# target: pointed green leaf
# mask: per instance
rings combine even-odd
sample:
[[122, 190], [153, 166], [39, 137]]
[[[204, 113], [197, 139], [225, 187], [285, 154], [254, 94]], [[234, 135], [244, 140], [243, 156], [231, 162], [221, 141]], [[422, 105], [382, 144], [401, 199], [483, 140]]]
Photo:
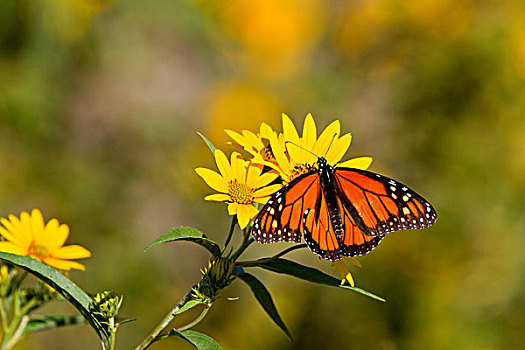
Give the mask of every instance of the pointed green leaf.
[[22, 256], [3, 252], [0, 252], [0, 259], [20, 267], [26, 270], [55, 289], [60, 294], [72, 304], [84, 317], [95, 330], [103, 342], [108, 344], [109, 340], [109, 331], [107, 327], [99, 322], [99, 321], [90, 311], [90, 306], [92, 299], [81, 289], [57, 270], [35, 259], [26, 256]]
[[384, 302], [384, 299], [360, 288], [345, 285], [341, 286], [340, 280], [321, 271], [314, 268], [308, 267], [286, 259], [278, 258], [265, 258], [247, 264], [240, 262], [238, 264], [243, 267], [260, 267], [278, 273], [290, 275], [311, 282], [348, 289], [364, 295], [376, 300]]
[[199, 132], [196, 133], [206, 142], [206, 143], [210, 149], [213, 155], [215, 153], [216, 147], [214, 147], [214, 145], [203, 135]]
[[23, 331], [26, 334], [39, 331], [60, 327], [70, 325], [83, 324], [86, 322], [84, 317], [80, 315], [74, 315], [72, 316], [32, 316]]
[[158, 238], [146, 247], [143, 251], [146, 251], [159, 244], [169, 242], [180, 240], [185, 241], [190, 241], [198, 244], [209, 250], [214, 256], [220, 255], [220, 246], [216, 243], [208, 239], [202, 232], [195, 228], [184, 226], [174, 228], [169, 231]]
[[205, 334], [195, 331], [191, 330], [179, 331], [177, 329], [173, 329], [168, 333], [161, 338], [172, 336], [177, 336], [185, 340], [199, 350], [222, 350], [221, 346], [212, 338]]
[[190, 300], [190, 301], [184, 304], [175, 314], [175, 315], [180, 314], [198, 305], [203, 304], [204, 304], [202, 301], [198, 300]]
[[254, 276], [250, 274], [246, 273], [240, 273], [236, 275], [236, 276], [246, 283], [251, 289], [256, 298], [259, 302], [262, 307], [276, 324], [284, 331], [290, 340], [292, 340], [292, 337], [289, 331], [279, 315], [274, 303], [270, 294], [264, 285]]

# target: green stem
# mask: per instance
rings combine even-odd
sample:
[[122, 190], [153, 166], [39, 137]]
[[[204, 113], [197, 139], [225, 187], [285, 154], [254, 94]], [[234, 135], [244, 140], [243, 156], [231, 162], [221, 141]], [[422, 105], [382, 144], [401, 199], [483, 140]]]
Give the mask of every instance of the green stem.
[[38, 305], [39, 303], [39, 301], [35, 298], [33, 298], [28, 302], [20, 309], [20, 313], [21, 315], [25, 315], [32, 311], [34, 307]]
[[29, 320], [29, 316], [25, 315], [23, 315], [18, 323], [18, 324], [14, 331], [10, 337], [5, 339], [6, 341], [4, 346], [4, 342], [2, 345], [2, 350], [7, 350], [12, 349], [12, 348], [20, 339]]
[[[118, 326], [119, 325], [115, 324], [115, 319], [116, 318], [112, 317], [109, 319], [110, 339], [108, 345], [108, 347], [104, 350], [113, 350], [114, 348], [116, 333]], [[105, 348], [104, 344], [103, 347]]]
[[202, 321], [211, 307], [212, 304], [207, 304], [206, 306], [198, 317], [193, 321], [188, 324], [177, 329], [179, 331], [183, 331], [189, 329], [193, 327]]
[[159, 335], [168, 325], [176, 315], [179, 310], [188, 302], [193, 299], [193, 294], [194, 288], [198, 285], [196, 284], [186, 293], [172, 309], [164, 318], [159, 324], [141, 344], [137, 346], [135, 350], [143, 350], [148, 348], [154, 341], [158, 340]]
[[0, 298], [0, 314], [1, 322], [4, 333], [5, 333], [8, 327], [7, 324], [7, 313], [5, 307], [5, 302], [4, 304], [5, 299], [4, 298]]
[[230, 242], [234, 231], [235, 226], [237, 222], [237, 217], [235, 216], [233, 216], [232, 221], [230, 228], [229, 233], [225, 242], [223, 252], [227, 249], [226, 248]]
[[235, 261], [236, 260], [237, 260], [242, 253], [248, 248], [248, 246], [254, 242], [254, 239], [251, 237], [247, 239], [243, 241], [243, 242], [237, 251], [232, 255], [231, 260]]

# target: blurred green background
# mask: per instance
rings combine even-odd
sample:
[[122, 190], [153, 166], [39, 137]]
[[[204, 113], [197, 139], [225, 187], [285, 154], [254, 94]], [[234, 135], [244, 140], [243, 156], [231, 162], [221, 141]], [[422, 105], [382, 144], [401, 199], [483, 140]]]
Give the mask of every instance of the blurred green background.
[[[243, 283], [235, 282], [223, 295], [241, 297], [238, 301], [219, 300], [197, 329], [214, 337], [226, 349], [515, 349], [522, 346], [525, 329], [525, 9], [524, 1], [385, 0], [353, 1], [315, 0], [140, 1], [129, 0], [1, 0], [0, 9], [0, 216], [40, 207], [47, 220], [54, 216], [71, 227], [70, 243], [79, 243], [91, 249], [93, 257], [86, 260], [87, 272], [72, 272], [72, 278], [89, 292], [111, 289], [125, 295], [121, 316], [138, 318], [119, 331], [117, 349], [131, 349], [143, 339], [185, 291], [199, 279], [199, 269], [207, 263], [208, 252], [189, 243], [165, 245], [143, 254], [144, 246], [173, 226], [192, 225], [222, 243], [230, 223], [224, 204], [204, 202], [203, 196], [212, 192], [194, 172], [195, 166], [215, 167], [211, 154], [195, 132], [203, 132], [216, 145], [230, 151], [223, 129], [257, 129], [262, 120], [280, 130], [280, 112], [286, 112], [300, 128], [305, 114], [312, 111], [320, 129], [336, 118], [341, 120], [343, 130], [355, 135], [347, 157], [370, 155], [375, 159], [370, 169], [405, 182], [432, 202], [440, 219], [432, 228], [391, 233], [373, 253], [359, 259], [364, 268], [352, 270], [358, 285], [388, 299], [383, 304], [350, 292], [311, 284], [265, 272], [255, 272], [267, 285], [296, 341], [292, 344], [263, 312]], [[32, 335], [16, 349], [97, 349], [96, 335], [86, 325]], [[330, 272], [329, 265], [306, 250], [291, 253], [290, 258]], [[245, 257], [254, 258], [282, 250], [287, 244], [250, 247]], [[153, 349], [191, 348], [175, 339], [155, 344]], [[74, 311], [64, 303], [47, 306], [45, 312], [70, 313]]]

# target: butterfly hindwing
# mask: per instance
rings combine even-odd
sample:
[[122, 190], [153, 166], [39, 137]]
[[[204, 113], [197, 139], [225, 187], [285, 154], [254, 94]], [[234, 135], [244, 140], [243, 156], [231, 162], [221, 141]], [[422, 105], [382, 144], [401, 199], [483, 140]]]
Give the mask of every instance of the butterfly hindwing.
[[341, 202], [362, 232], [370, 236], [380, 236], [393, 231], [404, 229], [418, 229], [428, 227], [436, 221], [437, 215], [430, 203], [408, 187], [390, 178], [367, 171], [349, 168], [336, 168], [334, 173]]
[[336, 236], [330, 214], [328, 208], [328, 204], [323, 192], [319, 187], [318, 200], [315, 208], [308, 208], [303, 215], [303, 233], [304, 239], [307, 245], [311, 250], [322, 258], [333, 261], [341, 259], [340, 243]]
[[342, 235], [338, 238], [334, 229], [334, 224], [328, 209], [329, 204], [321, 190], [318, 205], [315, 210], [308, 209], [304, 214], [303, 236], [306, 243], [311, 250], [322, 258], [333, 261], [341, 259], [342, 256], [352, 256], [365, 255], [377, 246], [384, 236], [378, 236], [374, 237], [364, 234], [357, 226], [354, 222], [348, 210], [342, 204], [339, 200], [334, 204], [338, 206], [342, 221]]
[[347, 256], [355, 256], [364, 255], [368, 253], [376, 247], [384, 237], [384, 235], [378, 236], [370, 236], [363, 233], [356, 224], [349, 211], [340, 202], [342, 220], [344, 229], [341, 246], [342, 255]]

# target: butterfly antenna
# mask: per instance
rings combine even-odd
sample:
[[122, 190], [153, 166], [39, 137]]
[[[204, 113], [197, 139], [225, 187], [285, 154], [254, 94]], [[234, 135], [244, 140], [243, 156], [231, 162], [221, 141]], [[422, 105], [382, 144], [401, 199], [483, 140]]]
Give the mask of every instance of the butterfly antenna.
[[313, 155], [318, 158], [321, 158], [318, 155], [310, 151], [299, 145], [298, 145], [291, 141], [286, 141], [285, 144], [288, 144], [289, 143], [309, 153]]
[[334, 133], [332, 138], [326, 150], [324, 155], [323, 156], [323, 157], [327, 157], [326, 156], [330, 148], [337, 137], [337, 133]]

